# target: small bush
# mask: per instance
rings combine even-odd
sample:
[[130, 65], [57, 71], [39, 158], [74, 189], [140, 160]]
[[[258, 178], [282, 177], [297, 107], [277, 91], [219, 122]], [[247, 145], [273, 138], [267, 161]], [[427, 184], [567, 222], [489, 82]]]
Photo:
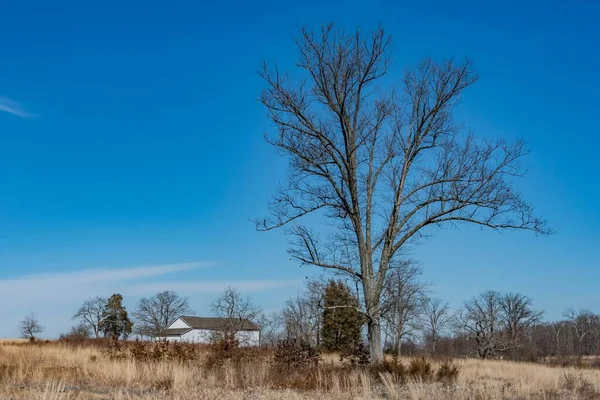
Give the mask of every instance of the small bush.
[[436, 379], [441, 382], [448, 384], [454, 383], [457, 379], [459, 374], [459, 369], [458, 365], [453, 363], [449, 360], [446, 360], [439, 366], [436, 375]]
[[567, 372], [565, 372], [563, 378], [562, 383], [562, 387], [570, 391], [574, 390], [577, 386], [578, 380], [579, 380], [579, 376], [573, 373]]
[[576, 393], [583, 398], [597, 398], [598, 393], [593, 383], [590, 382], [583, 377], [583, 375], [569, 372], [565, 372], [562, 382], [562, 387], [568, 391]]
[[229, 360], [239, 361], [241, 354], [239, 343], [234, 337], [224, 336], [217, 339], [212, 343], [210, 345], [205, 364], [208, 368], [219, 367], [226, 363]]
[[316, 349], [316, 348], [306, 341], [297, 339], [286, 339], [281, 341], [276, 345], [274, 357], [274, 362], [280, 365], [284, 365], [288, 367], [294, 366], [315, 365], [319, 364], [320, 358], [319, 354]]
[[407, 373], [405, 366], [401, 362], [397, 360], [385, 360], [381, 363], [370, 366], [370, 369], [377, 379], [380, 377], [382, 373], [386, 373], [391, 374], [394, 378], [394, 380], [400, 382], [404, 381]]
[[144, 343], [137, 340], [129, 346], [129, 351], [132, 359], [139, 362], [143, 362], [150, 361], [151, 358], [148, 350], [148, 346]]
[[358, 365], [365, 365], [369, 364], [370, 360], [370, 353], [368, 348], [362, 341], [354, 346], [346, 347], [340, 352], [340, 358], [343, 363], [348, 364], [353, 366]]
[[433, 375], [433, 369], [431, 363], [423, 357], [419, 358], [415, 358], [410, 361], [409, 366], [408, 373], [415, 378], [417, 378], [423, 381], [427, 381], [431, 379]]

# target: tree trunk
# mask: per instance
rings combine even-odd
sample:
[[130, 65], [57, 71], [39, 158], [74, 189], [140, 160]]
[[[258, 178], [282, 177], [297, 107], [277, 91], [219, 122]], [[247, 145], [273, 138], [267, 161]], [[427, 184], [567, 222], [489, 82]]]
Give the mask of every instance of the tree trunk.
[[370, 353], [370, 360], [371, 364], [378, 364], [383, 362], [383, 352], [381, 340], [381, 316], [380, 299], [379, 295], [375, 290], [373, 277], [368, 278], [363, 278], [363, 289], [365, 305], [365, 309], [367, 318], [368, 337]]
[[395, 355], [398, 359], [400, 357], [401, 353], [402, 336], [403, 332], [402, 328], [403, 326], [403, 320], [402, 316], [399, 316], [398, 320], [397, 331], [395, 347]]
[[368, 323], [368, 336], [370, 351], [371, 364], [377, 364], [383, 362], [383, 352], [381, 342], [381, 332], [380, 315], [371, 316]]
[[396, 358], [399, 358], [401, 354], [401, 350], [402, 340], [400, 333], [398, 333], [395, 338], [394, 351]]

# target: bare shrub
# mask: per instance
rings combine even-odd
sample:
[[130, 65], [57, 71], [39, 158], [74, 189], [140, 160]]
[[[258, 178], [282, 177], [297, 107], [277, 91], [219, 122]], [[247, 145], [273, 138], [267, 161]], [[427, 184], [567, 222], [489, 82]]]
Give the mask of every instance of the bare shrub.
[[457, 379], [459, 374], [459, 366], [451, 361], [446, 359], [438, 368], [436, 372], [436, 379], [441, 382], [448, 384], [454, 383]]
[[562, 388], [570, 392], [576, 393], [580, 398], [587, 399], [598, 398], [598, 392], [593, 384], [584, 378], [581, 373], [577, 374], [572, 372], [565, 372], [562, 379], [561, 384]]
[[206, 368], [220, 367], [230, 360], [239, 360], [242, 351], [237, 340], [233, 336], [226, 335], [218, 339], [217, 339], [210, 344], [205, 363]]
[[340, 359], [343, 363], [348, 364], [353, 366], [358, 365], [364, 365], [369, 364], [370, 360], [370, 352], [368, 347], [361, 341], [356, 344], [356, 345], [344, 347], [340, 353]]
[[412, 377], [417, 378], [423, 381], [430, 381], [433, 376], [433, 369], [431, 363], [423, 357], [417, 358], [411, 360], [409, 364], [408, 372]]
[[406, 369], [402, 362], [396, 359], [390, 360], [384, 359], [384, 361], [377, 364], [371, 365], [370, 369], [376, 378], [379, 378], [383, 376], [391, 376], [395, 382], [404, 382], [408, 371]]
[[142, 341], [122, 342], [110, 340], [105, 347], [101, 349], [101, 353], [106, 357], [112, 360], [129, 360], [141, 363], [156, 363], [166, 361], [181, 362], [179, 363], [202, 359], [205, 352], [205, 347], [201, 345], [188, 343], [170, 342], [165, 341], [149, 342]]
[[313, 346], [307, 341], [300, 339], [286, 339], [279, 342], [276, 347], [274, 357], [274, 361], [276, 364], [288, 366], [295, 366], [318, 365], [320, 358], [319, 354], [314, 346]]

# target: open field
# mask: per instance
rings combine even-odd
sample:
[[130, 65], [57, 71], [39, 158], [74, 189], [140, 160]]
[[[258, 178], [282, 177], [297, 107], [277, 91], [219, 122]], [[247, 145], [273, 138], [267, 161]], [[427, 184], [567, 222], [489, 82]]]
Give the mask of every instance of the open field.
[[[199, 361], [138, 361], [130, 359], [111, 359], [106, 352], [94, 347], [74, 347], [60, 343], [38, 345], [3, 343], [0, 347], [0, 399], [44, 399], [48, 400], [127, 399], [151, 400], [166, 399], [314, 399], [531, 399], [600, 399], [600, 370], [589, 369], [557, 368], [533, 364], [502, 361], [456, 360], [461, 372], [455, 382], [423, 381], [418, 378], [408, 378], [401, 382], [390, 373], [379, 373], [359, 368], [344, 369], [336, 372], [335, 368], [342, 368], [333, 356], [324, 357], [323, 367], [304, 372], [310, 379], [292, 381], [294, 385], [283, 385], [290, 380], [275, 381], [272, 374], [273, 363], [264, 354], [237, 366], [208, 367]], [[434, 371], [440, 363], [433, 363]]]
[[16, 339], [12, 339], [0, 338], [0, 345], [13, 344], [22, 344], [27, 343], [30, 341], [27, 339], [22, 339], [18, 338]]

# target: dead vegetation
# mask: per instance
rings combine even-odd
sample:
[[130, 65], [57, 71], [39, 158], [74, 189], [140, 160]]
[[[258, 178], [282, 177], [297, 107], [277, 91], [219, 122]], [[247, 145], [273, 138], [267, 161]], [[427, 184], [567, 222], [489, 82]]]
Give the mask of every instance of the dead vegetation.
[[341, 363], [337, 355], [325, 354], [316, 362], [313, 354], [300, 346], [288, 343], [285, 349], [275, 349], [203, 346], [189, 344], [132, 342], [115, 344], [108, 341], [73, 342], [7, 343], [0, 345], [0, 397], [15, 399], [83, 400], [88, 399], [237, 399], [431, 399], [593, 399], [600, 398], [600, 371], [592, 369], [578, 369], [571, 367], [551, 367], [535, 364], [493, 360], [488, 361], [467, 359], [434, 361], [423, 358], [394, 360], [390, 358], [380, 365], [372, 367]]

